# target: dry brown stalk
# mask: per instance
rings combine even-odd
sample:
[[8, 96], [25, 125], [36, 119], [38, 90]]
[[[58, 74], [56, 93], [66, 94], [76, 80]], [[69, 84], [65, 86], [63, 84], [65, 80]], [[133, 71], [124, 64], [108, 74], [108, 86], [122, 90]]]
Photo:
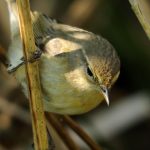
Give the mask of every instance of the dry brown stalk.
[[[32, 123], [33, 129], [34, 141], [35, 149], [38, 150], [48, 150], [48, 142], [46, 129], [46, 125], [44, 115], [42, 99], [41, 92], [40, 82], [39, 78], [38, 63], [36, 62], [32, 63], [28, 63], [27, 61], [26, 68], [26, 77], [27, 77], [30, 101], [30, 108], [32, 116]], [[32, 56], [34, 52], [36, 49], [33, 32], [31, 20], [30, 11], [29, 1], [27, 0], [17, 0], [18, 14], [19, 14], [20, 32], [21, 34], [24, 51], [24, 56], [25, 60], [29, 60]]]

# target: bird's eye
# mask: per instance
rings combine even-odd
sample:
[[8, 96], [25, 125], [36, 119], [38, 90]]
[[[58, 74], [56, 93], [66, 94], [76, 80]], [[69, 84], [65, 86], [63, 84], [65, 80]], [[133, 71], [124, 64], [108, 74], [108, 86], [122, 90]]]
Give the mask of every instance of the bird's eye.
[[87, 74], [91, 77], [93, 77], [93, 74], [90, 68], [88, 66], [87, 69]]

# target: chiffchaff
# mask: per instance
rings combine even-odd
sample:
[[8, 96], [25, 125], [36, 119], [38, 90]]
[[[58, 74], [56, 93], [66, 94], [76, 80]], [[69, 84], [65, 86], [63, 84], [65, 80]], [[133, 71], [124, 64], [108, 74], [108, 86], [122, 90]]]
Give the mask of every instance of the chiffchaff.
[[[90, 32], [81, 29], [66, 25], [60, 24], [44, 15], [36, 12], [32, 13], [33, 31], [34, 29], [35, 40], [38, 47], [42, 50], [42, 54], [39, 60], [39, 64], [40, 76], [44, 106], [46, 111], [58, 113], [63, 114], [80, 114], [88, 111], [95, 108], [104, 98], [109, 106], [108, 90], [117, 79], [119, 75], [120, 69], [120, 62], [118, 56], [116, 52], [109, 42], [105, 39]], [[16, 78], [23, 87], [24, 93], [28, 97], [25, 71], [25, 67], [22, 60], [23, 55], [21, 41], [20, 43], [19, 29], [17, 24], [13, 30], [12, 44], [10, 46], [8, 53], [8, 57], [10, 61], [11, 65], [8, 70], [10, 71], [14, 70], [13, 74], [14, 74]], [[12, 19], [16, 17], [13, 13], [10, 17]]]

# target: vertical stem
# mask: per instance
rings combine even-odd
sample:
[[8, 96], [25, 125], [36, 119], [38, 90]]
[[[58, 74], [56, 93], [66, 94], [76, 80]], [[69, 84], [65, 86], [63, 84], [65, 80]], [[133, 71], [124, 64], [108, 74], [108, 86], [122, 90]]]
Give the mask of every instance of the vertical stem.
[[149, 0], [129, 0], [130, 3], [134, 12], [142, 26], [149, 39], [150, 39], [150, 4]]
[[[40, 83], [39, 76], [38, 66], [38, 62], [30, 63], [27, 62], [26, 67], [26, 75], [28, 83], [29, 94], [30, 102], [30, 108], [32, 116], [32, 123], [34, 139], [35, 149], [38, 150], [48, 150], [48, 142], [46, 128], [46, 124], [44, 116], [43, 106], [42, 99]], [[29, 60], [32, 56], [36, 48], [34, 38], [33, 32], [31, 19], [30, 12], [29, 0], [16, 0], [17, 4], [19, 16], [20, 32], [21, 34], [24, 51], [24, 54], [25, 60]]]

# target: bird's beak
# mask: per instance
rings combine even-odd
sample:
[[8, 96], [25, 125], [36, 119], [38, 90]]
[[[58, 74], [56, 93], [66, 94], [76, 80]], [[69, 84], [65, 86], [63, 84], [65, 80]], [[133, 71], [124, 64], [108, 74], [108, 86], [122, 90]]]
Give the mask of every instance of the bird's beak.
[[100, 86], [101, 90], [102, 93], [108, 106], [109, 106], [109, 97], [108, 90], [106, 86]]

